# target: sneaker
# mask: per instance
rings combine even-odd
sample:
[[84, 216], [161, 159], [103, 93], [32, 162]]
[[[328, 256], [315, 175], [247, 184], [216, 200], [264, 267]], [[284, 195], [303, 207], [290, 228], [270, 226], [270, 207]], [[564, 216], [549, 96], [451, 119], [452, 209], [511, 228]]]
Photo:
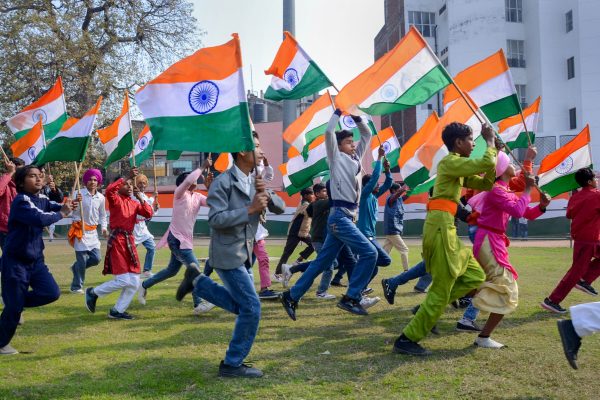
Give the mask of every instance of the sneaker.
[[279, 298], [286, 312], [290, 318], [294, 321], [296, 321], [296, 316], [295, 311], [298, 305], [298, 302], [293, 300], [291, 297], [289, 290], [280, 294]]
[[232, 378], [240, 377], [249, 378], [259, 378], [263, 376], [263, 372], [257, 368], [253, 368], [250, 364], [242, 364], [237, 367], [230, 366], [221, 361], [219, 368], [219, 377]]
[[193, 281], [200, 273], [197, 268], [192, 267], [188, 267], [185, 272], [184, 277], [179, 286], [176, 292], [176, 297], [175, 295], [177, 301], [182, 301], [185, 296], [193, 291], [194, 287]]
[[462, 297], [458, 299], [458, 304], [459, 308], [463, 309], [468, 307], [471, 303], [472, 299], [471, 297]]
[[579, 349], [581, 345], [581, 339], [574, 329], [573, 324], [571, 320], [558, 320], [557, 323], [558, 330], [561, 338], [564, 353], [570, 365], [574, 369], [578, 369], [577, 361], [577, 354]]
[[332, 294], [326, 292], [322, 292], [322, 293], [317, 292], [316, 294], [316, 298], [321, 299], [328, 300], [332, 300], [336, 298], [336, 296]]
[[85, 294], [85, 303], [86, 307], [91, 313], [95, 313], [96, 305], [96, 304], [98, 297], [93, 291], [93, 287], [90, 287], [86, 289]]
[[465, 318], [461, 318], [457, 323], [456, 326], [456, 330], [460, 332], [481, 332], [482, 329], [478, 326], [475, 322]]
[[368, 287], [362, 291], [362, 295], [364, 296], [369, 294], [373, 292], [373, 289], [369, 287]]
[[414, 292], [423, 294], [426, 293], [427, 293], [427, 289], [423, 289], [416, 286], [413, 288]]
[[126, 312], [118, 312], [115, 308], [111, 308], [109, 312], [108, 317], [112, 319], [131, 320], [135, 318], [130, 314]]
[[23, 313], [21, 313], [18, 323], [19, 326], [23, 325], [25, 322], [25, 320], [23, 316]]
[[216, 306], [212, 303], [211, 303], [206, 300], [202, 299], [199, 304], [195, 307], [194, 308], [194, 314], [197, 315], [209, 312], [209, 311], [215, 307]]
[[264, 300], [265, 299], [274, 299], [278, 298], [279, 294], [279, 293], [267, 288], [263, 289], [258, 293], [259, 298]]
[[543, 308], [549, 311], [559, 314], [563, 314], [567, 313], [567, 310], [561, 307], [560, 304], [552, 302], [549, 298], [545, 298], [543, 302], [539, 305]]
[[378, 303], [381, 299], [378, 297], [369, 297], [363, 296], [360, 302], [360, 304], [365, 310], [373, 306]]
[[389, 284], [389, 279], [382, 279], [381, 284], [382, 284], [383, 292], [384, 296], [386, 300], [390, 305], [394, 305], [395, 295], [395, 289], [392, 289], [390, 285]]
[[14, 355], [19, 353], [17, 350], [8, 344], [1, 348], [0, 349], [0, 355]]
[[589, 284], [583, 280], [580, 280], [575, 286], [575, 288], [583, 292], [593, 296], [597, 296], [598, 292]]
[[141, 278], [146, 279], [154, 276], [154, 274], [150, 271], [143, 271], [141, 275]]
[[72, 289], [71, 288], [70, 293], [75, 294], [83, 294], [85, 293], [83, 289], [75, 289], [77, 290]]
[[348, 286], [340, 282], [336, 282], [332, 281], [330, 284], [330, 286], [337, 287], [346, 287]]
[[291, 265], [287, 264], [282, 264], [282, 272], [281, 277], [282, 275], [282, 282], [281, 280], [282, 285], [286, 288], [288, 287], [289, 281], [291, 279], [292, 275], [291, 270], [290, 272]]
[[283, 279], [282, 280], [282, 275], [280, 274], [274, 274], [271, 276], [271, 280], [276, 281], [280, 283], [282, 283]]
[[349, 296], [344, 295], [341, 300], [337, 303], [337, 307], [342, 309], [348, 312], [358, 315], [368, 315], [368, 313], [359, 301], [353, 299], [348, 297]]
[[507, 346], [494, 340], [488, 337], [488, 338], [477, 337], [475, 341], [474, 340], [474, 345], [482, 348], [497, 349], [503, 348]]
[[142, 305], [146, 305], [146, 303], [147, 289], [143, 287], [143, 286], [141, 283], [138, 289], [138, 302]]
[[428, 350], [420, 345], [416, 342], [414, 342], [407, 338], [401, 336], [396, 339], [394, 344], [393, 351], [394, 353], [405, 354], [415, 356], [427, 356], [431, 354], [431, 351]]

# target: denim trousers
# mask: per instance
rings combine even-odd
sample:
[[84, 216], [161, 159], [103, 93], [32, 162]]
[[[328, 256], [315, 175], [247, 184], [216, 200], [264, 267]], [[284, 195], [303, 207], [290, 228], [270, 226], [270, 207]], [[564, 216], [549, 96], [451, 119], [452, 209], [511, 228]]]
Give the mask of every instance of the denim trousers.
[[144, 262], [143, 269], [144, 272], [151, 271], [152, 269], [155, 253], [155, 248], [156, 246], [154, 241], [152, 238], [148, 238], [150, 239], [147, 239], [141, 243], [144, 247], [146, 249], [146, 253]]
[[353, 270], [356, 264], [356, 259], [351, 251], [348, 246], [344, 245], [338, 254], [337, 260], [338, 266], [338, 271], [334, 277], [333, 276], [332, 282], [340, 283], [342, 278], [344, 274], [347, 274], [349, 280]]
[[347, 245], [357, 257], [358, 261], [350, 278], [346, 296], [357, 301], [361, 299], [361, 293], [371, 279], [377, 258], [377, 250], [371, 243], [360, 231], [354, 223], [352, 215], [345, 209], [337, 207], [332, 207], [328, 219], [328, 233], [320, 253], [290, 290], [291, 299], [297, 301], [310, 289], [316, 277], [332, 265], [343, 245]]
[[260, 300], [255, 290], [253, 278], [244, 265], [231, 270], [215, 269], [224, 285], [218, 284], [204, 274], [200, 274], [195, 280], [194, 295], [199, 296], [225, 310], [237, 315], [231, 340], [224, 359], [225, 364], [236, 367], [241, 365], [251, 349], [257, 333], [261, 314], [261, 307]]
[[70, 289], [73, 291], [82, 289], [84, 284], [85, 279], [86, 269], [99, 264], [101, 257], [100, 249], [96, 248], [86, 251], [76, 251], [76, 260], [71, 269], [73, 273], [73, 277]]

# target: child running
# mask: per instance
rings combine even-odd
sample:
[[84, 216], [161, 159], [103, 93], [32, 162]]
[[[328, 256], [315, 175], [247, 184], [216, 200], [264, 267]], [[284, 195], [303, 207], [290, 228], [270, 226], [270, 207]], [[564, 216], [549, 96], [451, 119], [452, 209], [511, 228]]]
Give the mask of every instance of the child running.
[[[147, 278], [152, 276], [152, 270], [155, 253], [155, 246], [154, 237], [150, 232], [146, 224], [147, 219], [139, 215], [134, 230], [135, 246], [142, 244], [146, 250], [146, 253], [141, 278]], [[151, 206], [155, 214], [159, 209], [158, 194], [159, 193], [155, 192], [155, 197], [149, 197], [144, 193], [148, 185], [148, 179], [146, 175], [141, 174], [136, 177], [135, 183], [140, 192], [140, 196]], [[132, 198], [137, 201], [135, 197]]]

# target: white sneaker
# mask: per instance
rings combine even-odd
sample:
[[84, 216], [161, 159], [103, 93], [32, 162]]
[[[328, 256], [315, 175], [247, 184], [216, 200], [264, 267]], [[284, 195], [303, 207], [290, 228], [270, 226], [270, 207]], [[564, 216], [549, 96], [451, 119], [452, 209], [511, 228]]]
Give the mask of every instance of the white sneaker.
[[282, 278], [282, 282], [281, 282], [286, 289], [292, 276], [292, 274], [290, 271], [291, 265], [287, 264], [282, 264], [282, 275], [281, 273]]
[[1, 348], [0, 349], [0, 355], [12, 355], [20, 353], [14, 348], [8, 344]]
[[488, 338], [477, 337], [474, 343], [474, 345], [478, 346], [478, 347], [494, 349], [499, 349], [505, 347], [505, 345], [494, 340], [488, 337]]
[[18, 325], [23, 325], [25, 322], [25, 320], [23, 316], [23, 313], [21, 313], [20, 318], [18, 322]]
[[146, 301], [147, 289], [143, 287], [143, 286], [141, 283], [138, 289], [138, 302], [142, 305], [146, 305]]
[[150, 271], [144, 271], [143, 273], [142, 271], [141, 278], [146, 279], [154, 276], [154, 274]]
[[316, 295], [316, 296], [318, 299], [331, 300], [336, 298], [336, 296], [332, 294], [326, 292], [322, 292], [322, 293], [317, 292]]
[[282, 283], [282, 275], [280, 274], [273, 274], [271, 278], [271, 280], [276, 281], [280, 283]]
[[369, 297], [363, 296], [360, 302], [360, 305], [365, 309], [367, 309], [373, 306], [378, 303], [381, 299], [378, 297]]
[[204, 313], [206, 313], [216, 306], [215, 305], [203, 299], [202, 299], [200, 303], [194, 308], [194, 314], [197, 315]]
[[84, 294], [84, 293], [83, 289], [78, 289], [76, 290], [71, 290], [69, 291], [73, 294]]

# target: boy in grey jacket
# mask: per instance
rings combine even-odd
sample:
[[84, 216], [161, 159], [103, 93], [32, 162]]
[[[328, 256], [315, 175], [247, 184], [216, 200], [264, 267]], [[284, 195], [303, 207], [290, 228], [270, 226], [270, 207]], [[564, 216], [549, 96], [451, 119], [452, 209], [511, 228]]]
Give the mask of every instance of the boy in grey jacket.
[[267, 208], [272, 212], [280, 214], [286, 209], [283, 200], [273, 193], [266, 190], [262, 178], [251, 173], [256, 163], [264, 158], [257, 135], [254, 133], [255, 150], [232, 154], [235, 165], [217, 177], [211, 185], [208, 194], [207, 203], [210, 209], [208, 219], [211, 230], [211, 239], [209, 247], [209, 260], [224, 284], [220, 286], [202, 273], [195, 280], [194, 293], [219, 307], [237, 315], [232, 337], [224, 359], [219, 366], [219, 375], [223, 377], [260, 377], [264, 374], [258, 369], [243, 363], [250, 351], [257, 332], [261, 314], [261, 306], [259, 298], [255, 290], [252, 276], [249, 272], [255, 236], [261, 213]]

